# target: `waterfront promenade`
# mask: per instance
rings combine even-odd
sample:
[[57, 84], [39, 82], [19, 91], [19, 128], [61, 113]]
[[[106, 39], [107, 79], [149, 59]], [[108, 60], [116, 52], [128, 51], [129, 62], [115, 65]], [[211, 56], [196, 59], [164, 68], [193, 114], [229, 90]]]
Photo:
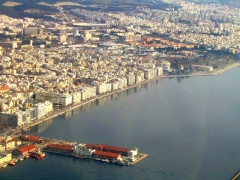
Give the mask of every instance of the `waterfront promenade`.
[[166, 75], [158, 76], [152, 79], [141, 81], [143, 82], [139, 83], [129, 86], [124, 87], [124, 88], [113, 91], [100, 95], [98, 95], [94, 97], [80, 102], [67, 107], [60, 108], [53, 111], [54, 112], [48, 115], [31, 123], [23, 125], [22, 127], [19, 127], [15, 129], [6, 129], [5, 132], [2, 132], [2, 136], [7, 136], [5, 135], [12, 136], [18, 133], [22, 130], [26, 130], [43, 122], [61, 115], [78, 107], [82, 106], [86, 104], [113, 94], [130, 89], [137, 86], [148, 83], [155, 80], [162, 78], [171, 78], [184, 77], [203, 76], [215, 76], [223, 73], [227, 71], [237, 67], [240, 66], [240, 62], [236, 62], [238, 63], [234, 63], [227, 66], [223, 69], [217, 69], [212, 72], [208, 72], [200, 73], [202, 72], [185, 75]]

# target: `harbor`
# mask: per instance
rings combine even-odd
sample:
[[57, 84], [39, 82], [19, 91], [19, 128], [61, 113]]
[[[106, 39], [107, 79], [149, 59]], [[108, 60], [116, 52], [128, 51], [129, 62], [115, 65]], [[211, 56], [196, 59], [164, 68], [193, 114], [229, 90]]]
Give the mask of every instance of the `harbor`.
[[125, 166], [131, 166], [142, 160], [148, 156], [148, 154], [139, 153], [136, 147], [131, 149], [127, 148], [123, 148], [114, 146], [109, 146], [105, 144], [85, 144], [73, 142], [67, 142], [63, 140], [52, 139], [46, 138], [40, 138], [35, 136], [29, 135], [23, 135], [17, 138], [22, 141], [20, 146], [16, 147], [11, 151], [5, 154], [2, 154], [3, 157], [8, 157], [0, 163], [0, 168], [3, 168], [7, 166], [15, 166], [18, 161], [32, 157], [38, 160], [46, 158], [46, 153], [52, 154], [51, 153], [67, 156], [74, 158], [81, 159], [87, 159], [97, 161], [110, 163]]
[[[152, 84], [146, 85], [140, 90], [125, 93], [116, 100], [112, 100], [111, 96], [99, 106], [98, 102], [93, 102], [89, 109], [84, 107], [78, 108], [68, 116], [61, 115], [52, 120], [36, 126], [30, 130], [30, 134], [40, 137], [63, 140], [69, 142], [106, 143], [110, 145], [115, 145], [123, 147], [131, 147], [138, 146], [140, 153], [151, 154], [146, 158], [130, 167], [94, 160], [77, 158], [70, 156], [46, 152], [46, 158], [39, 160], [32, 158], [18, 162], [16, 166], [7, 166], [7, 168], [0, 170], [2, 179], [10, 180], [13, 179], [28, 179], [30, 174], [23, 175], [26, 170], [31, 173], [32, 179], [58, 179], [62, 180], [66, 179], [66, 172], [69, 179], [95, 179], [111, 177], [118, 180], [129, 179], [177, 179], [181, 180], [190, 179], [230, 179], [239, 169], [239, 165], [236, 157], [231, 154], [237, 154], [239, 150], [235, 143], [236, 139], [234, 137], [239, 135], [239, 129], [237, 105], [239, 97], [236, 91], [232, 91], [232, 95], [224, 96], [233, 88], [238, 90], [237, 81], [239, 74], [239, 67], [220, 76], [183, 78], [180, 83], [175, 79], [164, 78], [158, 81], [158, 85]], [[214, 101], [214, 107], [204, 103], [210, 101], [209, 99], [205, 100], [206, 93], [211, 95], [213, 91], [216, 96], [211, 97], [211, 102]], [[227, 89], [215, 92], [219, 87], [220, 84], [226, 84]], [[199, 111], [189, 111], [190, 107], [194, 105], [199, 105]], [[216, 141], [216, 136], [223, 138], [221, 142]], [[196, 172], [199, 163], [203, 169]], [[231, 159], [231, 167], [226, 168], [226, 164], [228, 164]], [[205, 107], [209, 110], [207, 114], [203, 111]], [[139, 108], [129, 111], [130, 107], [135, 107]], [[201, 149], [202, 145], [205, 145], [207, 149]], [[234, 116], [225, 121], [231, 114]], [[226, 156], [226, 151], [228, 155], [227, 158], [218, 158]], [[216, 166], [212, 166], [215, 162], [219, 162]], [[208, 87], [207, 89], [199, 90], [203, 87]], [[195, 98], [189, 100], [190, 96]], [[225, 108], [227, 112], [219, 107]], [[216, 105], [221, 103], [221, 107]], [[205, 157], [203, 153], [208, 153]], [[233, 80], [230, 84], [229, 79]], [[209, 118], [214, 117], [219, 114], [216, 118]], [[201, 164], [199, 160], [203, 160]], [[233, 87], [230, 85], [234, 83]]]
[[39, 147], [45, 152], [58, 154], [68, 156], [81, 159], [88, 159], [96, 161], [107, 162], [120, 165], [133, 165], [147, 157], [150, 154], [146, 154], [140, 153], [138, 152], [138, 148], [133, 148], [131, 149], [112, 146], [109, 146], [105, 144], [85, 144], [73, 142], [67, 142], [63, 140], [49, 139], [43, 139], [43, 140]]

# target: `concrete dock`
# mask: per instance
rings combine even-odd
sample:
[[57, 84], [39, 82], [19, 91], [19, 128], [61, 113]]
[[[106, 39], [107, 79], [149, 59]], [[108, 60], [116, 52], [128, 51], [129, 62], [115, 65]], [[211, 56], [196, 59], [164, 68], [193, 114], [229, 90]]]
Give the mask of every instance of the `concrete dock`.
[[148, 154], [139, 153], [137, 157], [135, 157], [135, 161], [130, 163], [132, 165], [136, 164], [137, 163], [142, 160], [148, 156], [150, 155]]
[[[45, 149], [42, 150], [45, 152], [52, 153], [60, 155], [69, 156], [76, 158], [83, 159], [87, 159], [94, 160], [94, 158], [92, 157], [83, 157], [73, 156], [75, 155], [68, 153], [70, 154], [66, 153], [53, 151]], [[137, 157], [135, 157], [135, 161], [134, 162], [130, 162], [128, 163], [132, 166], [145, 158], [150, 154], [147, 154], [139, 153]]]
[[[82, 157], [76, 156], [72, 153], [68, 153], [59, 151], [53, 151], [48, 149], [47, 146], [50, 144], [55, 144], [68, 145], [72, 145], [76, 143], [74, 142], [69, 142], [62, 140], [53, 139], [45, 138], [42, 143], [38, 144], [37, 145], [38, 148], [43, 149], [41, 150], [48, 153], [52, 153], [66, 156], [70, 156], [74, 158], [85, 159], [95, 160], [94, 159], [94, 157]], [[138, 153], [136, 157], [135, 155], [134, 158], [135, 160], [133, 162], [129, 161], [129, 165], [133, 165], [139, 162], [148, 156], [150, 154]], [[122, 156], [122, 158], [125, 162], [128, 158], [127, 156]]]

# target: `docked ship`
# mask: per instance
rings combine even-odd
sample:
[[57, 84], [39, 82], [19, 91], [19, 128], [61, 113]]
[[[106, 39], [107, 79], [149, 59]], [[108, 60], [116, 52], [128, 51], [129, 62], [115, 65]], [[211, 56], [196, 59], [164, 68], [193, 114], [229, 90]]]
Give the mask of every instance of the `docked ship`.
[[40, 151], [40, 148], [39, 150], [30, 154], [31, 157], [34, 157], [39, 160], [45, 158], [46, 154], [44, 152]]

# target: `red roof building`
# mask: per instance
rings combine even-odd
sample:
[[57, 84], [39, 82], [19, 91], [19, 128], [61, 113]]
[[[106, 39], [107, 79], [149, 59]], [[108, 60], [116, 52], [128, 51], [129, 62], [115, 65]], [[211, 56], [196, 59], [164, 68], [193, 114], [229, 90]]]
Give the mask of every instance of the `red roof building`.
[[113, 146], [105, 146], [103, 150], [105, 152], [109, 152], [116, 153], [120, 154], [124, 156], [127, 156], [127, 151], [130, 150], [126, 148], [122, 148]]
[[103, 151], [103, 150], [106, 145], [104, 144], [96, 144], [95, 147], [95, 149], [99, 151]]
[[92, 144], [87, 144], [84, 146], [88, 149], [95, 149], [101, 151], [103, 150], [106, 145], [104, 144], [94, 144], [96, 145]]
[[72, 152], [73, 150], [73, 146], [60, 144], [50, 144], [47, 146], [49, 150], [57, 151], [66, 152]]
[[0, 87], [0, 92], [7, 92], [9, 90], [9, 86], [7, 85], [3, 86]]
[[30, 152], [34, 152], [36, 150], [36, 146], [35, 146], [31, 144], [26, 146], [25, 146], [18, 149], [19, 150], [14, 151], [14, 154], [20, 154], [24, 156], [28, 154]]
[[95, 145], [93, 144], [87, 144], [84, 146], [88, 149], [95, 149]]
[[106, 152], [100, 151], [96, 151], [93, 153], [94, 157], [100, 158], [113, 159], [119, 160], [117, 159], [121, 158], [121, 155], [116, 153]]
[[24, 134], [23, 136], [22, 134], [22, 138], [21, 136], [22, 140], [26, 141], [37, 142], [37, 143], [41, 142], [41, 139], [36, 136], [28, 135]]

